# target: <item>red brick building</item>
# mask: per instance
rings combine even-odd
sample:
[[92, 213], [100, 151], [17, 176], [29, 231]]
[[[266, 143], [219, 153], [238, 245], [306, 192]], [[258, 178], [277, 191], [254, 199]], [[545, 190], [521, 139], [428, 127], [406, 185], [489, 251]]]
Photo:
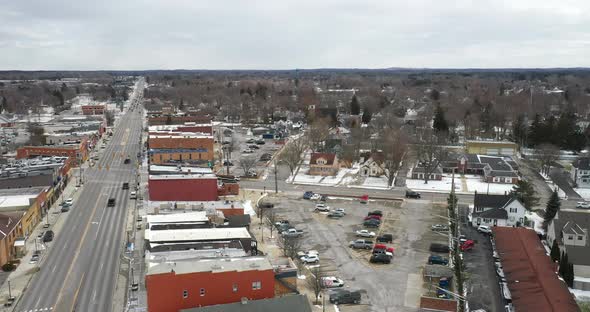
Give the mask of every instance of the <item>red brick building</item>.
[[213, 127], [211, 123], [198, 124], [194, 123], [187, 123], [183, 125], [166, 125], [150, 126], [149, 129], [150, 134], [155, 133], [162, 131], [175, 132], [185, 132], [202, 133], [212, 135], [213, 133]]
[[18, 148], [16, 158], [18, 159], [29, 158], [39, 156], [66, 156], [70, 158], [70, 166], [77, 166], [81, 162], [87, 161], [88, 155], [88, 139], [84, 138], [79, 142], [80, 143], [54, 146], [26, 146]]
[[103, 105], [84, 105], [80, 108], [82, 108], [82, 113], [85, 115], [102, 115], [104, 114], [105, 106]]
[[153, 125], [181, 125], [190, 122], [202, 124], [200, 123], [210, 123], [212, 119], [211, 116], [195, 115], [165, 115], [156, 114], [148, 116], [148, 125], [152, 126]]
[[240, 302], [243, 297], [252, 300], [273, 298], [275, 293], [275, 274], [272, 266], [266, 258], [260, 257], [244, 257], [242, 258], [226, 258], [190, 260], [152, 264], [147, 269], [145, 283], [147, 292], [148, 312], [173, 312], [189, 308], [236, 302]]
[[217, 176], [210, 174], [187, 174], [185, 175], [151, 175], [148, 182], [149, 192], [149, 199], [153, 201], [214, 201], [218, 199], [218, 191]]

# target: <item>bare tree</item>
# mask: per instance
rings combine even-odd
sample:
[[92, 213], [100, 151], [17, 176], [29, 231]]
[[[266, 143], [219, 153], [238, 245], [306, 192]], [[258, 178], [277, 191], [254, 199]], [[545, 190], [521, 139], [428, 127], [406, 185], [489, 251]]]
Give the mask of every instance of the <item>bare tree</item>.
[[288, 142], [284, 149], [282, 151], [279, 157], [281, 162], [282, 162], [288, 166], [292, 177], [295, 171], [302, 159], [302, 155], [307, 148], [308, 145], [305, 137], [301, 137], [299, 138]]
[[294, 258], [296, 258], [298, 250], [299, 252], [300, 250], [302, 245], [302, 241], [301, 237], [289, 236], [285, 236], [281, 235], [279, 238], [278, 243], [279, 248], [283, 251], [283, 255], [287, 257]]
[[416, 143], [415, 148], [417, 158], [419, 165], [424, 171], [424, 183], [427, 184], [431, 174], [438, 168], [442, 161], [446, 160], [448, 156], [448, 152], [444, 145], [444, 140], [442, 136], [437, 136], [434, 132], [430, 130], [423, 135], [421, 140]]
[[107, 126], [113, 126], [114, 122], [114, 113], [112, 111], [108, 110], [107, 109], [104, 113], [104, 116], [107, 123]]
[[313, 292], [315, 296], [315, 304], [319, 304], [319, 296], [322, 290], [323, 285], [322, 284], [322, 273], [320, 269], [320, 267], [315, 267], [309, 270], [310, 274], [311, 275], [306, 277], [306, 281], [308, 286]]
[[540, 162], [542, 173], [549, 174], [552, 163], [559, 159], [560, 149], [556, 146], [552, 144], [547, 143], [543, 143], [535, 148], [534, 156]]
[[381, 141], [382, 143], [381, 149], [383, 154], [383, 166], [385, 170], [385, 173], [388, 179], [388, 186], [393, 186], [394, 178], [401, 165], [401, 162], [407, 150], [407, 141], [405, 135], [398, 129], [388, 129], [383, 132], [384, 136]]
[[46, 143], [46, 138], [43, 127], [37, 124], [31, 123], [30, 122], [27, 126], [27, 130], [30, 134], [29, 143], [30, 144], [34, 146], [45, 145]]
[[253, 156], [244, 156], [239, 159], [239, 164], [242, 169], [243, 169], [244, 173], [245, 176], [249, 176], [249, 174], [250, 170], [254, 168], [256, 164], [257, 161], [255, 157]]
[[277, 222], [278, 218], [277, 214], [273, 211], [269, 212], [266, 217], [267, 225], [269, 226], [270, 234], [270, 238], [273, 238], [273, 232], [275, 228], [275, 223]]
[[329, 125], [330, 123], [328, 119], [317, 119], [312, 123], [310, 124], [307, 130], [307, 136], [311, 145], [311, 147], [314, 151], [323, 150], [324, 142], [328, 138], [329, 134]]

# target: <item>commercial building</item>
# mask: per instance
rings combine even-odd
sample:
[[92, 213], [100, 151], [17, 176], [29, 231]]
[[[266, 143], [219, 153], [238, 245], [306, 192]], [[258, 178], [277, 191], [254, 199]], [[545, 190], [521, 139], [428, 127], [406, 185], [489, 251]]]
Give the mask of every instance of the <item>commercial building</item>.
[[215, 201], [149, 201], [147, 205], [147, 210], [149, 214], [174, 214], [196, 212], [205, 212], [206, 216], [210, 219], [215, 216], [217, 216], [220, 211], [224, 217], [230, 216], [241, 215], [245, 214], [245, 208], [240, 201], [220, 200]]
[[105, 105], [82, 105], [81, 108], [83, 114], [86, 115], [103, 115], [105, 110]]
[[[4, 213], [0, 213], [0, 266], [5, 264], [17, 256], [19, 246], [14, 246], [17, 239], [23, 236], [23, 228], [21, 222], [24, 212], [6, 212]], [[24, 243], [20, 245], [24, 247]]]
[[492, 155], [512, 156], [516, 156], [518, 149], [518, 144], [508, 141], [487, 141], [473, 140], [469, 140], [465, 142], [467, 153], [471, 154]]
[[24, 236], [28, 236], [33, 231], [34, 227], [40, 220], [43, 212], [48, 208], [47, 200], [47, 187], [32, 187], [30, 188], [8, 189], [0, 190], [0, 213], [19, 212], [23, 212], [22, 221], [22, 230]]
[[186, 229], [164, 230], [145, 230], [145, 241], [147, 250], [153, 250], [155, 249], [162, 250], [164, 245], [166, 250], [181, 250], [198, 249], [205, 244], [213, 243], [228, 244], [241, 244], [242, 248], [248, 253], [252, 250], [252, 246], [253, 239], [246, 228], [190, 228]]
[[70, 164], [73, 166], [77, 166], [88, 159], [89, 151], [88, 152], [89, 144], [88, 139], [84, 138], [79, 142], [50, 146], [26, 146], [18, 148], [16, 158], [19, 159], [29, 158], [41, 156], [63, 156], [68, 157], [72, 160]]
[[213, 135], [213, 126], [211, 122], [207, 123], [199, 123], [190, 122], [180, 125], [163, 125], [149, 126], [148, 130], [149, 133], [158, 132], [184, 132], [201, 133], [211, 135]]
[[216, 176], [211, 174], [175, 174], [173, 175], [150, 175], [148, 183], [149, 193], [149, 199], [153, 201], [214, 201], [218, 199], [218, 181]]
[[248, 298], [244, 298], [239, 302], [196, 308], [186, 309], [182, 309], [181, 312], [274, 312], [278, 311], [283, 312], [311, 312], [312, 308], [308, 299], [305, 295], [299, 294], [266, 299], [254, 300], [249, 300]]
[[177, 311], [184, 309], [237, 302], [241, 302], [242, 298], [253, 300], [265, 299], [274, 297], [274, 274], [273, 267], [265, 257], [240, 257], [238, 258], [222, 258], [189, 260], [159, 263], [149, 263], [147, 269], [145, 280], [149, 312], [164, 312]]
[[206, 165], [214, 162], [214, 141], [213, 136], [200, 133], [162, 132], [149, 134], [148, 143], [149, 149], [148, 154], [151, 164], [182, 163], [190, 163]]
[[148, 123], [150, 126], [155, 125], [181, 125], [192, 122], [197, 124], [210, 123], [213, 117], [206, 115], [205, 116], [196, 114], [194, 115], [189, 113], [183, 114], [163, 114], [163, 112], [154, 112], [148, 116]]
[[186, 229], [195, 228], [207, 228], [211, 227], [206, 211], [195, 211], [193, 212], [149, 215], [146, 216], [146, 228], [152, 231], [157, 230]]
[[494, 227], [493, 231], [496, 251], [499, 256], [506, 282], [502, 288], [505, 299], [518, 311], [552, 312], [557, 311], [580, 311], [580, 310], [566, 284], [558, 278], [555, 265], [547, 254], [537, 235], [533, 230], [524, 228]]

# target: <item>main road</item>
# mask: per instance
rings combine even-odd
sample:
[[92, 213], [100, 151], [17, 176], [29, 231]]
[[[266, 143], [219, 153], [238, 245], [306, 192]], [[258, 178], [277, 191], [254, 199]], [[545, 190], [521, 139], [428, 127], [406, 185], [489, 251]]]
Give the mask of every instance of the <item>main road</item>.
[[[107, 312], [113, 309], [114, 292], [121, 254], [125, 247], [124, 225], [126, 220], [130, 191], [135, 187], [137, 170], [137, 154], [140, 149], [140, 141], [143, 115], [141, 105], [144, 81], [141, 77], [135, 87], [128, 110], [118, 120], [112, 136], [99, 161], [92, 167], [84, 171], [85, 180], [79, 197], [74, 204], [61, 230], [57, 232], [44, 261], [40, 265], [40, 270], [32, 279], [15, 311], [62, 311]], [[115, 198], [116, 202], [115, 207], [107, 207], [108, 198]], [[131, 190], [122, 190], [123, 182], [129, 182]], [[131, 159], [131, 164], [123, 164], [127, 156]]]

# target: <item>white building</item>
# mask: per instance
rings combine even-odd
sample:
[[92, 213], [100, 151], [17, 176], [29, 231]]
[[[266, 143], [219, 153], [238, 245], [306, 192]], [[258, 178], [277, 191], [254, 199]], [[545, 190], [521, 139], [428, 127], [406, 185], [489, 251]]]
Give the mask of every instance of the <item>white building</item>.
[[523, 226], [526, 209], [523, 204], [517, 199], [509, 195], [493, 195], [481, 194], [475, 193], [473, 210], [471, 212], [471, 221], [473, 226], [476, 227], [480, 225], [493, 226]]

